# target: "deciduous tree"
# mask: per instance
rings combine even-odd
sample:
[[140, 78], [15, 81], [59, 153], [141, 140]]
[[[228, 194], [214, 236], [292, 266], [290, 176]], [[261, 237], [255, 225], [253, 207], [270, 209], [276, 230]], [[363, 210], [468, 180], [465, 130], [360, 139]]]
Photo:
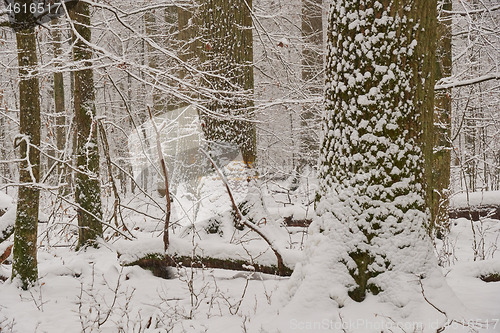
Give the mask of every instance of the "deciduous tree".
[[[302, 282], [294, 297], [302, 301], [316, 296], [320, 305], [323, 300], [340, 308], [349, 302], [347, 298], [359, 302], [365, 300], [368, 294], [376, 295], [383, 292], [387, 301], [394, 301], [393, 292], [402, 292], [401, 287], [419, 291], [418, 284], [437, 273], [437, 264], [426, 229], [430, 219], [426, 212], [424, 164], [433, 150], [424, 141], [424, 127], [433, 127], [434, 89], [434, 70], [436, 43], [436, 2], [432, 0], [419, 0], [409, 3], [393, 0], [388, 1], [342, 0], [332, 4], [329, 16], [326, 75], [326, 109], [323, 124], [324, 137], [320, 148], [320, 188], [317, 209], [319, 216], [311, 225], [304, 267], [293, 273]], [[313, 289], [321, 290], [321, 294], [310, 295]], [[405, 306], [407, 301], [398, 305]]]
[[253, 94], [254, 85], [253, 62], [252, 16], [251, 18], [252, 0], [209, 0], [202, 2], [199, 11], [200, 32], [203, 37], [200, 46], [202, 65], [206, 73], [203, 79], [203, 85], [214, 91], [214, 96], [205, 104], [210, 113], [204, 112], [202, 116], [205, 135], [209, 141], [221, 141], [236, 144], [240, 147], [244, 162], [248, 165], [252, 165], [256, 159], [256, 125], [252, 123], [254, 107]]
[[[35, 27], [32, 23], [32, 14], [21, 11], [15, 15], [15, 23], [19, 25], [15, 27], [18, 52], [19, 76], [20, 124], [20, 135], [17, 139], [17, 143], [20, 147], [21, 162], [19, 168], [19, 181], [18, 198], [14, 236], [12, 278], [19, 277], [25, 290], [38, 280], [37, 259], [37, 235], [39, 204], [39, 190], [38, 186], [40, 170], [40, 114], [39, 81], [37, 75], [38, 60], [36, 46]], [[32, 1], [15, 1], [18, 5], [28, 4]]]
[[102, 236], [103, 230], [101, 222], [102, 214], [99, 173], [99, 153], [97, 141], [97, 127], [92, 59], [93, 52], [87, 43], [91, 42], [90, 14], [89, 4], [84, 2], [78, 2], [70, 11], [70, 16], [72, 20], [74, 45], [73, 52], [73, 59], [79, 67], [74, 73], [74, 105], [76, 134], [76, 155], [77, 165], [75, 198], [78, 205], [79, 246], [94, 245], [96, 240]]

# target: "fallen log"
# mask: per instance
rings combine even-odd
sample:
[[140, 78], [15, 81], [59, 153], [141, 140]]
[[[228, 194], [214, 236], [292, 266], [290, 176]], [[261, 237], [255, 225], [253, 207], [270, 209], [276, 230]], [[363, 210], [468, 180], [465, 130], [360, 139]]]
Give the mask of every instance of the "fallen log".
[[215, 162], [207, 152], [202, 149], [201, 150], [211, 163], [215, 169], [226, 188], [228, 194], [232, 203], [234, 211], [235, 211], [240, 224], [243, 224], [256, 233], [267, 243], [274, 253], [277, 260], [277, 264], [278, 274], [281, 275], [285, 274], [287, 268], [284, 264], [282, 255], [279, 250], [276, 246], [274, 241], [265, 231], [258, 228], [258, 226], [248, 219], [243, 217], [243, 215], [235, 201], [231, 189], [227, 180], [222, 172], [218, 167]]
[[485, 282], [499, 282], [500, 280], [500, 273], [490, 273], [492, 274], [488, 274], [479, 276], [480, 279]]
[[213, 268], [240, 271], [257, 272], [281, 276], [290, 276], [293, 270], [285, 266], [279, 268], [275, 265], [267, 266], [248, 262], [244, 260], [226, 259], [196, 256], [195, 257], [176, 255], [171, 255], [151, 254], [125, 265], [129, 266], [137, 265], [152, 272], [155, 276], [167, 279], [173, 278], [176, 274], [172, 272], [171, 268], [180, 268], [184, 267], [201, 268]]
[[480, 206], [476, 206], [453, 208], [449, 208], [449, 217], [452, 219], [463, 218], [470, 219], [473, 221], [478, 221], [482, 217], [488, 217], [488, 218], [500, 220], [500, 205], [482, 205]]
[[291, 227], [307, 227], [312, 223], [312, 219], [293, 219], [293, 216], [287, 216], [289, 217], [284, 217], [284, 222], [286, 226]]
[[[488, 218], [500, 220], [500, 205], [479, 205], [481, 206], [461, 207], [449, 208], [449, 218], [452, 219], [463, 218], [470, 219], [473, 221], [477, 221], [481, 218], [489, 217]], [[294, 219], [292, 215], [284, 218], [284, 222], [286, 226], [291, 227], [308, 227], [312, 223], [312, 219]]]

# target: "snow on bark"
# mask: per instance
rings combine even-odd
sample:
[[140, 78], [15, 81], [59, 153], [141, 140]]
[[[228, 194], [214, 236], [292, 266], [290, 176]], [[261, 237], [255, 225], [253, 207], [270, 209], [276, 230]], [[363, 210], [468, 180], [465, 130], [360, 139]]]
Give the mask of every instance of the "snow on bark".
[[[19, 181], [21, 185], [18, 190], [13, 254], [12, 277], [20, 280], [21, 288], [26, 289], [33, 285], [38, 280], [37, 253], [37, 236], [39, 201], [39, 190], [37, 186], [40, 179], [40, 151], [39, 153], [41, 120], [40, 114], [39, 83], [36, 70], [38, 63], [35, 29], [31, 27], [16, 31], [16, 38], [18, 50], [20, 115], [18, 143], [20, 147]], [[26, 17], [20, 20], [27, 20]]]
[[[325, 98], [326, 102], [323, 123], [323, 137], [320, 154], [320, 187], [316, 218], [311, 226], [303, 263], [296, 268], [285, 297], [287, 315], [333, 320], [365, 317], [369, 321], [402, 320], [419, 322], [425, 332], [431, 329], [431, 320], [437, 320], [441, 326], [449, 319], [428, 303], [423, 294], [439, 295], [439, 307], [451, 300], [460, 304], [451, 292], [438, 269], [426, 228], [429, 218], [426, 212], [424, 184], [424, 160], [425, 147], [422, 140], [422, 132], [433, 106], [433, 86], [432, 67], [435, 45], [427, 40], [435, 29], [435, 2], [422, 0], [409, 6], [397, 1], [380, 2], [343, 0], [332, 3], [329, 21]], [[376, 331], [374, 327], [359, 327], [359, 331], [367, 332]]]
[[[416, 42], [414, 30], [415, 23], [410, 14], [411, 7], [396, 9], [394, 4], [385, 8], [378, 2], [360, 4], [352, 2], [339, 2], [332, 8], [328, 55], [326, 96], [325, 131], [320, 157], [321, 201], [318, 207], [321, 216], [316, 225], [316, 232], [334, 235], [344, 245], [345, 255], [340, 258], [352, 279], [349, 284], [349, 296], [358, 301], [364, 300], [367, 289], [376, 294], [382, 288], [371, 279], [384, 272], [396, 269], [419, 275], [425, 272], [430, 253], [424, 227], [427, 222], [421, 174], [423, 167], [422, 151], [420, 147], [421, 120], [414, 98], [416, 94], [418, 78], [412, 68], [413, 64], [420, 60], [415, 52]], [[335, 30], [343, 33], [338, 36], [334, 35]], [[409, 257], [413, 256], [412, 263], [407, 262]]]
[[[100, 194], [99, 169], [99, 152], [97, 142], [97, 129], [94, 84], [92, 67], [75, 70], [74, 99], [75, 119], [77, 140], [76, 155], [77, 166], [79, 171], [76, 175], [76, 183], [75, 200], [78, 205], [79, 247], [89, 245], [97, 246], [96, 240], [102, 236], [102, 207]], [[74, 44], [73, 53], [73, 60], [82, 62], [88, 67], [92, 58], [92, 50], [88, 48], [84, 41], [91, 41], [90, 16], [89, 4], [79, 3], [70, 12], [72, 22]]]

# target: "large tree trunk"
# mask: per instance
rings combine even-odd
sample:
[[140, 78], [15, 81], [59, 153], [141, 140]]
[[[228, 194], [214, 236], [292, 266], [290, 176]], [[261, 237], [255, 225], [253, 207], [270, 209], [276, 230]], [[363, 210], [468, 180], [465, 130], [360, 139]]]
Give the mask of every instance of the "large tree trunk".
[[417, 0], [411, 6], [397, 0], [380, 2], [344, 0], [333, 4], [329, 22], [326, 76], [326, 112], [323, 124], [325, 133], [320, 152], [320, 201], [318, 205], [319, 219], [311, 226], [313, 233], [312, 238], [327, 237], [329, 241], [343, 248], [335, 257], [353, 285], [347, 293], [355, 301], [363, 301], [368, 293], [377, 294], [386, 287], [378, 282], [386, 271], [397, 274], [421, 274], [435, 263], [430, 242], [426, 236], [426, 227], [429, 221], [426, 211], [423, 170], [432, 153], [432, 146], [425, 142], [422, 132], [433, 126], [435, 32], [436, 26], [436, 3], [432, 0]]
[[89, 245], [96, 246], [96, 240], [102, 236], [103, 230], [101, 222], [102, 218], [99, 172], [99, 154], [97, 142], [97, 127], [94, 85], [92, 65], [92, 51], [83, 40], [91, 41], [90, 16], [89, 5], [79, 1], [70, 13], [75, 29], [72, 36], [76, 40], [73, 52], [73, 60], [85, 69], [77, 69], [74, 74], [74, 101], [76, 136], [76, 158], [78, 171], [76, 175], [76, 201], [78, 205], [79, 247]]
[[203, 127], [206, 138], [210, 141], [228, 142], [239, 146], [245, 163], [250, 167], [256, 160], [256, 125], [250, 121], [254, 118], [253, 88], [254, 90], [252, 19], [251, 15], [252, 1], [234, 0], [208, 0], [202, 2], [200, 10], [200, 25], [202, 38], [201, 49], [201, 59], [206, 73], [203, 84], [208, 88], [215, 91], [214, 96], [205, 104], [210, 113], [202, 112]]
[[[20, 81], [19, 86], [20, 112], [20, 132], [21, 136], [18, 140], [20, 147], [21, 160], [19, 174], [19, 181], [21, 185], [18, 190], [18, 198], [15, 227], [12, 274], [13, 279], [19, 277], [25, 290], [35, 283], [38, 277], [37, 262], [37, 233], [39, 202], [39, 190], [36, 185], [39, 181], [40, 161], [40, 115], [39, 82], [36, 70], [38, 64], [36, 48], [36, 40], [34, 26], [24, 28], [16, 32]], [[16, 14], [16, 19], [19, 23], [26, 18]]]
[[[320, 150], [319, 191], [316, 211], [318, 215], [310, 226], [303, 262], [296, 265], [290, 281], [287, 306], [279, 309], [281, 317], [299, 322], [326, 322], [332, 326], [322, 326], [338, 333], [348, 326], [350, 331], [379, 332], [391, 329], [395, 323], [419, 323], [407, 331], [440, 332], [454, 316], [449, 306], [458, 313], [465, 310], [446, 283], [437, 262], [427, 229], [429, 221], [425, 198], [424, 152], [424, 126], [433, 126], [434, 76], [436, 41], [436, 0], [416, 0], [412, 2], [396, 0], [340, 0], [332, 3], [329, 18], [325, 97], [326, 101], [323, 124], [324, 134]], [[433, 295], [431, 304], [427, 295]]]

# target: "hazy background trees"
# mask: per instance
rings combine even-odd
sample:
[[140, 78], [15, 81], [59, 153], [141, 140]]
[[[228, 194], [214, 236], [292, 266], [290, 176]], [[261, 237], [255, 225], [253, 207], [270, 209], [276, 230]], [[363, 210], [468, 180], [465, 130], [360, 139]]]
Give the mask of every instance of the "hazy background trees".
[[[452, 127], [451, 132], [452, 148], [451, 188], [453, 192], [459, 190], [469, 191], [494, 190], [499, 190], [499, 142], [500, 126], [498, 117], [499, 107], [500, 86], [498, 82], [500, 61], [499, 47], [500, 43], [500, 9], [496, 1], [479, 1], [463, 2], [454, 2], [451, 12], [452, 18], [452, 78], [463, 82], [469, 80], [476, 83], [459, 86], [451, 90], [452, 116]], [[449, 14], [444, 10], [445, 15]], [[448, 80], [442, 82], [446, 84]]]

